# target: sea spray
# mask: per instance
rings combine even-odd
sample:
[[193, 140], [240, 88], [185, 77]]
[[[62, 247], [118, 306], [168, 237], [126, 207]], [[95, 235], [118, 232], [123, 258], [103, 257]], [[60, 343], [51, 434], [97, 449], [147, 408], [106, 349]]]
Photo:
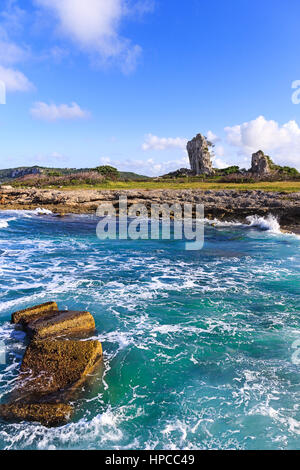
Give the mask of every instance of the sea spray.
[[281, 231], [280, 225], [277, 218], [272, 215], [268, 215], [267, 217], [263, 217], [255, 215], [253, 216], [248, 216], [246, 220], [249, 222], [249, 226], [251, 227], [255, 227], [259, 229], [264, 231], [268, 231], [279, 234]]

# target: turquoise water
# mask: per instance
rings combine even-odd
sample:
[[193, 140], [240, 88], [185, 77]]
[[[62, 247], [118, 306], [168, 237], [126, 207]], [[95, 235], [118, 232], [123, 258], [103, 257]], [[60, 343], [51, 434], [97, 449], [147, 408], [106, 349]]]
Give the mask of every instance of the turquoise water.
[[300, 295], [300, 239], [295, 236], [260, 230], [254, 223], [251, 227], [235, 225], [206, 226], [204, 250], [197, 252], [186, 252], [182, 241], [99, 241], [96, 236], [96, 219], [88, 216], [74, 216], [63, 219], [47, 216], [39, 216], [33, 212], [0, 213], [0, 271], [1, 275], [0, 338], [7, 346], [7, 364], [0, 366], [0, 395], [3, 403], [13, 385], [24, 350], [23, 333], [15, 333], [8, 321], [13, 311], [50, 300], [56, 300], [60, 308], [87, 309], [96, 317], [97, 337], [103, 343], [104, 353], [103, 371], [94, 384], [78, 402], [76, 415], [70, 424], [56, 429], [48, 429], [38, 424], [7, 424], [0, 422], [0, 449], [15, 449], [300, 449], [300, 366], [292, 363], [293, 342], [300, 339], [299, 299]]

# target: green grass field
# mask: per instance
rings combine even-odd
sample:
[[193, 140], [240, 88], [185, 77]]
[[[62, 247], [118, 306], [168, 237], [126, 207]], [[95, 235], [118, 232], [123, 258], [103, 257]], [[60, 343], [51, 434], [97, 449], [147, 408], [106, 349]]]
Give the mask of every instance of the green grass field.
[[[167, 189], [182, 190], [187, 189], [210, 190], [222, 190], [229, 189], [241, 191], [252, 190], [256, 190], [291, 193], [300, 191], [300, 181], [292, 181], [245, 183], [236, 184], [236, 183], [201, 182], [189, 182], [167, 181], [150, 181], [138, 182], [131, 181], [129, 182], [108, 182], [97, 185], [77, 185], [59, 188], [61, 190], [95, 189], [99, 190], [140, 189], [146, 190], [161, 189]], [[57, 188], [51, 187], [51, 189], [59, 189]]]

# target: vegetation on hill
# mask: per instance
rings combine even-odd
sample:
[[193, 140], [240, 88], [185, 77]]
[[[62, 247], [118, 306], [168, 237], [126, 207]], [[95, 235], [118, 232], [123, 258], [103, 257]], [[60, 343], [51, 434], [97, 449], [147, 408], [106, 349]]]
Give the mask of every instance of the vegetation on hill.
[[2, 183], [10, 184], [16, 186], [37, 186], [37, 187], [66, 185], [73, 184], [88, 184], [92, 185], [104, 180], [135, 181], [145, 181], [151, 178], [145, 176], [136, 174], [132, 172], [120, 172], [116, 169], [110, 166], [102, 166], [95, 169], [83, 168], [84, 169], [64, 168], [50, 168], [35, 166], [33, 167], [22, 167], [0, 170], [0, 184]]

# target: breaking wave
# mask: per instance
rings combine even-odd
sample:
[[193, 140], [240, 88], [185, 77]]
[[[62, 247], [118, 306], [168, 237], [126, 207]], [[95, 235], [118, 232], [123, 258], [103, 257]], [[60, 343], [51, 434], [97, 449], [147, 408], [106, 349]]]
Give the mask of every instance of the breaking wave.
[[12, 218], [8, 219], [0, 219], [0, 229], [4, 228], [8, 228], [9, 224], [11, 221], [15, 221], [17, 219], [15, 218]]
[[282, 233], [280, 225], [277, 218], [272, 215], [268, 215], [267, 217], [263, 217], [255, 215], [253, 216], [246, 217], [250, 227], [255, 227], [261, 230], [265, 231], [269, 231], [277, 234]]
[[216, 227], [227, 227], [256, 228], [262, 231], [267, 231], [278, 234], [281, 234], [281, 228], [277, 218], [270, 214], [265, 217], [256, 215], [248, 216], [246, 219], [247, 223], [246, 224], [236, 221], [225, 221], [217, 219], [210, 220], [208, 219], [204, 219], [205, 224]]

